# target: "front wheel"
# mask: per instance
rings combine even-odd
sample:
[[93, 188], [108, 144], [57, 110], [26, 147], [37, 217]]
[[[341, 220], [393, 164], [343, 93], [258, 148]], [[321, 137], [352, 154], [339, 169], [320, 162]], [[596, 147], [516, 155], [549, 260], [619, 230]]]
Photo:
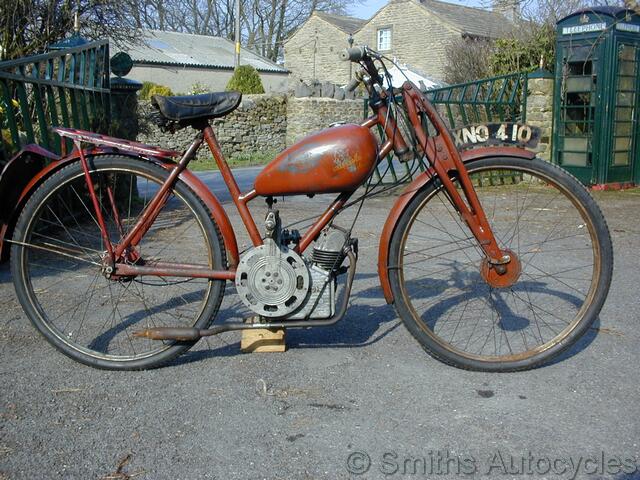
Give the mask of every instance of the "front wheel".
[[601, 211], [586, 189], [572, 176], [558, 167], [538, 159], [490, 158], [468, 163], [467, 168], [501, 251], [510, 251], [512, 259], [505, 277], [492, 270], [472, 233], [451, 204], [439, 180], [431, 181], [410, 203], [399, 220], [390, 245], [390, 279], [397, 312], [410, 332], [433, 357], [460, 368], [487, 371], [514, 371], [532, 368], [556, 356], [576, 342], [587, 330], [599, 313], [606, 298], [611, 280], [613, 261], [611, 238]]

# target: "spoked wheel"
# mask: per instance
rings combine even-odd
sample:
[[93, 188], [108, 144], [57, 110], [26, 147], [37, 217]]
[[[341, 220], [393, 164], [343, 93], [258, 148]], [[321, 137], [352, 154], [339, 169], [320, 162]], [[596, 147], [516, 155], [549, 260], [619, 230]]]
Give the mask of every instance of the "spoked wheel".
[[[142, 369], [157, 366], [175, 357], [194, 344], [186, 342], [160, 342], [133, 336], [134, 331], [152, 327], [175, 326], [206, 328], [216, 315], [224, 293], [224, 281], [217, 280], [143, 276], [113, 279], [104, 271], [102, 259], [105, 249], [80, 163], [74, 163], [56, 173], [38, 188], [23, 210], [15, 229], [11, 254], [11, 268], [17, 295], [30, 320], [49, 342], [73, 359], [95, 367], [111, 369]], [[136, 249], [136, 259], [150, 265], [155, 261], [196, 264], [218, 269], [226, 268], [225, 250], [218, 231], [206, 207], [183, 182], [178, 181], [158, 217]], [[89, 158], [93, 183], [112, 244], [118, 243], [133, 226], [168, 174], [164, 169], [147, 161], [118, 156]]]
[[511, 261], [501, 271], [489, 264], [471, 232], [452, 206], [440, 182], [434, 181], [418, 194], [403, 214], [392, 238], [390, 254], [390, 278], [397, 311], [411, 333], [432, 356], [460, 368], [490, 371], [511, 371], [528, 369], [548, 360], [572, 345], [588, 328], [599, 313], [607, 295], [611, 279], [613, 259], [611, 240], [606, 223], [595, 201], [576, 179], [558, 167], [542, 161], [507, 158], [476, 161], [466, 165], [501, 250], [511, 256]]

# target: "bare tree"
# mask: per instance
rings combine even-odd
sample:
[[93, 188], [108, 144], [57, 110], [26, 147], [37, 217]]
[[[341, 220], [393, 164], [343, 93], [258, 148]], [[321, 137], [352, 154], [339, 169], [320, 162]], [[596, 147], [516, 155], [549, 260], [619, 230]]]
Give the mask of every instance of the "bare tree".
[[[355, 3], [345, 0], [241, 0], [242, 43], [258, 53], [273, 60], [278, 60], [282, 54], [282, 45], [287, 36], [307, 20], [314, 10], [336, 13], [344, 13], [347, 6]], [[137, 27], [182, 32], [205, 35], [221, 36], [230, 39], [234, 38], [235, 8], [235, 0], [139, 0], [135, 20]]]
[[450, 84], [456, 84], [483, 78], [490, 76], [492, 71], [491, 68], [490, 57], [494, 50], [494, 45], [492, 40], [480, 38], [470, 38], [460, 37], [446, 46], [446, 62], [444, 68], [445, 81]]
[[640, 3], [636, 0], [625, 0], [625, 6], [635, 11], [636, 13], [640, 14]]
[[134, 14], [135, 0], [0, 0], [0, 59], [12, 59], [43, 51], [48, 45], [64, 38], [74, 30], [74, 18], [77, 12], [81, 20], [81, 33], [91, 39], [108, 38], [133, 40]]
[[[623, 0], [513, 0], [517, 5], [520, 16], [515, 19], [513, 29], [502, 38], [491, 41], [480, 41], [468, 39], [461, 39], [450, 44], [447, 49], [447, 58], [445, 66], [445, 80], [450, 83], [458, 83], [481, 78], [537, 68], [542, 60], [545, 68], [553, 70], [555, 61], [555, 30], [557, 21], [569, 14], [579, 9], [597, 5], [608, 5], [623, 6]], [[493, 0], [484, 7], [512, 5], [509, 0]], [[624, 0], [624, 5], [639, 12], [638, 0]]]

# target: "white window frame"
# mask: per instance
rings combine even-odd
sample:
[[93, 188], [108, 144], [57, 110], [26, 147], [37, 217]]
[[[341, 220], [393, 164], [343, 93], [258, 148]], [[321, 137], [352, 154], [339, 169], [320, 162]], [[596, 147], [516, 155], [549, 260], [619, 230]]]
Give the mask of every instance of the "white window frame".
[[377, 51], [387, 51], [391, 50], [392, 46], [392, 31], [391, 27], [385, 27], [377, 29], [376, 39]]

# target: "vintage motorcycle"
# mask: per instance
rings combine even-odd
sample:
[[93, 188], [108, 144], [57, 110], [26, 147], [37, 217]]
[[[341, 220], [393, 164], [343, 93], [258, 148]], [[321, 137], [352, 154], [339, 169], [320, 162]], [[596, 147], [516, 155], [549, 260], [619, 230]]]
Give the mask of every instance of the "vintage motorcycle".
[[[390, 154], [399, 162], [410, 162], [413, 179], [396, 199], [380, 234], [378, 270], [385, 301], [393, 303], [405, 326], [431, 356], [465, 370], [512, 371], [529, 369], [562, 353], [585, 333], [599, 313], [607, 295], [612, 275], [612, 243], [603, 215], [586, 189], [572, 175], [513, 144], [535, 138], [536, 130], [519, 124], [478, 125], [464, 134], [473, 148], [460, 148], [460, 133], [450, 132], [426, 96], [411, 81], [394, 89], [386, 65], [391, 60], [365, 46], [344, 51], [341, 58], [361, 65], [349, 88], [364, 86], [373, 115], [361, 124], [334, 125], [287, 148], [259, 173], [252, 190], [241, 193], [209, 122], [237, 108], [242, 95], [232, 92], [180, 97], [153, 97], [160, 125], [169, 130], [193, 126], [197, 133], [191, 145], [182, 153], [69, 128], [52, 128], [70, 147], [34, 177], [17, 200], [21, 210], [11, 241], [11, 269], [18, 298], [31, 321], [50, 343], [73, 359], [93, 367], [122, 370], [145, 369], [161, 365], [191, 348], [200, 338], [233, 330], [261, 328], [308, 328], [334, 325], [346, 315], [359, 249], [352, 228], [336, 225], [337, 215], [352, 206], [359, 212], [365, 199], [384, 190], [372, 172]], [[241, 252], [231, 223], [220, 202], [187, 167], [201, 145], [207, 143], [253, 245]], [[276, 196], [329, 194], [338, 196], [304, 233], [283, 225], [276, 206]], [[254, 319], [214, 325], [228, 281]], [[266, 200], [266, 216], [260, 229], [247, 205], [257, 197]]]

